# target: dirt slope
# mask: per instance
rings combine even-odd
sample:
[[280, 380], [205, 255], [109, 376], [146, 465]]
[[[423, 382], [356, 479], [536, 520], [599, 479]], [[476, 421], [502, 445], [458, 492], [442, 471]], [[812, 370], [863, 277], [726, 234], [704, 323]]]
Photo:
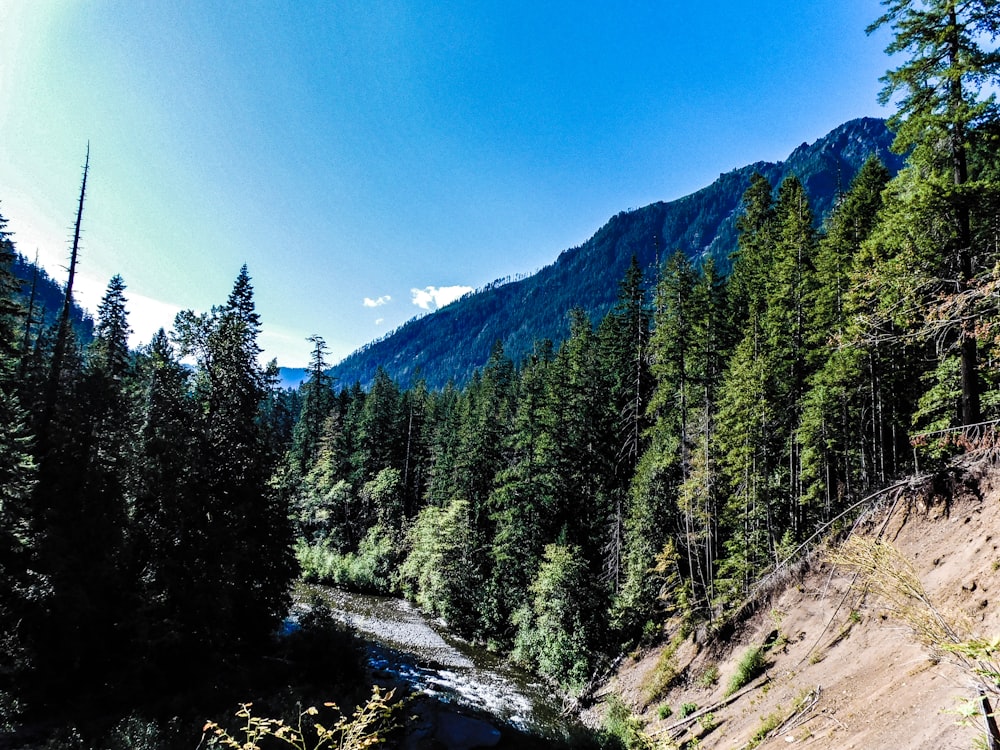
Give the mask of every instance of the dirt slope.
[[[822, 551], [757, 602], [756, 609], [727, 640], [689, 638], [674, 651], [672, 661], [679, 674], [672, 687], [654, 702], [649, 700], [659, 661], [663, 664], [665, 645], [627, 660], [598, 695], [603, 698], [584, 717], [592, 724], [601, 723], [609, 694], [616, 693], [646, 722], [645, 731], [658, 740], [669, 738], [701, 748], [787, 747], [834, 748], [927, 748], [968, 750], [980, 730], [957, 725], [959, 700], [976, 696], [972, 676], [948, 658], [938, 659], [881, 600], [866, 592], [850, 571], [833, 567]], [[915, 483], [860, 527], [861, 533], [891, 541], [915, 569], [933, 605], [970, 638], [1000, 636], [1000, 467], [981, 459], [930, 480]], [[770, 642], [765, 673], [727, 705], [720, 705], [740, 657], [751, 647]], [[715, 708], [679, 727], [684, 705]]]

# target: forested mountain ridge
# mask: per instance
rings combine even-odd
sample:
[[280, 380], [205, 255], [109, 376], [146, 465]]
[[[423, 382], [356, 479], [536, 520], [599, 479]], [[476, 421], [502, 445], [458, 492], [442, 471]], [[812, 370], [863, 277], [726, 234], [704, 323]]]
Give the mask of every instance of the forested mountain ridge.
[[526, 278], [508, 283], [493, 283], [435, 312], [408, 322], [387, 336], [350, 355], [330, 370], [341, 386], [370, 385], [379, 365], [398, 383], [406, 386], [417, 374], [432, 388], [442, 388], [451, 380], [460, 385], [487, 362], [492, 346], [498, 339], [515, 363], [530, 353], [537, 340], [563, 341], [569, 334], [568, 311], [580, 306], [594, 322], [603, 318], [615, 303], [619, 283], [634, 255], [650, 280], [664, 260], [678, 248], [696, 264], [713, 257], [717, 269], [727, 274], [737, 243], [737, 220], [741, 200], [755, 172], [762, 174], [772, 186], [795, 174], [804, 185], [818, 223], [823, 220], [870, 154], [877, 155], [893, 175], [901, 168], [904, 158], [889, 151], [893, 136], [882, 119], [864, 118], [847, 122], [811, 144], [802, 143], [781, 163], [758, 162], [720, 175], [711, 185], [678, 200], [657, 203], [616, 214], [583, 245], [563, 251], [555, 262]]

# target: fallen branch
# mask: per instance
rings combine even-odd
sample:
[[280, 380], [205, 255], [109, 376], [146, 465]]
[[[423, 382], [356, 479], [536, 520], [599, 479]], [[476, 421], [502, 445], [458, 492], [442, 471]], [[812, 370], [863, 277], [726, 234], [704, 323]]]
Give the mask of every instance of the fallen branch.
[[716, 703], [698, 710], [690, 714], [679, 721], [664, 728], [657, 729], [649, 735], [654, 736], [668, 732], [686, 726], [705, 714], [710, 713], [735, 701], [743, 695], [756, 689], [769, 682], [771, 678], [769, 675], [765, 675], [749, 685]]

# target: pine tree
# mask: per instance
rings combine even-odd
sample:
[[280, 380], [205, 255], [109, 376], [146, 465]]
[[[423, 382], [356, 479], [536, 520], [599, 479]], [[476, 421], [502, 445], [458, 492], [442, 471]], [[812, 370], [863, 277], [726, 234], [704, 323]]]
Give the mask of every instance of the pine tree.
[[7, 219], [0, 213], [0, 360], [4, 367], [9, 367], [18, 354], [18, 334], [21, 329], [22, 319], [26, 317], [26, 312], [18, 300], [21, 290], [21, 281], [13, 274], [13, 267], [17, 252], [6, 229]]
[[398, 386], [380, 365], [376, 371], [372, 385], [358, 411], [356, 421], [353, 426], [355, 431], [355, 452], [352, 457], [353, 473], [353, 484], [358, 487], [371, 480], [383, 469], [392, 468], [402, 471], [405, 448], [403, 427], [402, 396]]
[[215, 658], [211, 651], [217, 581], [206, 505], [209, 500], [198, 480], [197, 421], [196, 405], [190, 394], [190, 373], [177, 359], [166, 334], [161, 328], [138, 358], [135, 375], [139, 392], [139, 418], [132, 480], [130, 484], [131, 505], [132, 553], [130, 563], [135, 586], [137, 669], [139, 678], [158, 682], [170, 688], [182, 687], [194, 668]]
[[554, 439], [543, 423], [543, 412], [549, 408], [552, 347], [546, 342], [540, 344], [521, 369], [516, 412], [507, 447], [510, 464], [497, 472], [496, 485], [489, 498], [490, 518], [495, 530], [491, 547], [492, 598], [496, 603], [486, 626], [499, 642], [512, 643], [514, 634], [512, 616], [525, 600], [534, 574], [540, 564], [544, 547], [555, 538], [557, 505], [555, 495], [556, 481], [545, 459], [546, 447]]
[[297, 476], [303, 476], [313, 464], [324, 424], [333, 408], [335, 398], [332, 379], [327, 372], [329, 366], [325, 358], [327, 347], [325, 340], [320, 335], [312, 335], [308, 339], [313, 345], [307, 379], [300, 389], [302, 401], [300, 412], [292, 432], [292, 445], [289, 458], [292, 462]]
[[[886, 51], [890, 54], [906, 53], [908, 57], [900, 66], [887, 72], [879, 101], [886, 103], [902, 91], [897, 112], [889, 121], [898, 134], [894, 147], [901, 151], [913, 148], [910, 163], [924, 171], [921, 180], [924, 192], [929, 191], [941, 218], [950, 225], [939, 279], [958, 281], [953, 293], [960, 299], [974, 289], [977, 273], [991, 265], [974, 235], [974, 209], [981, 186], [969, 172], [968, 152], [975, 128], [997, 121], [997, 110], [991, 87], [1000, 72], [1000, 52], [994, 46], [1000, 30], [1000, 10], [992, 0], [882, 0], [886, 10], [869, 28], [869, 33], [887, 25], [895, 34]], [[980, 421], [980, 382], [977, 338], [973, 315], [957, 315], [954, 335], [961, 366], [961, 423], [972, 424]]]
[[809, 357], [813, 369], [805, 396], [799, 430], [799, 440], [802, 445], [803, 502], [814, 516], [827, 520], [848, 503], [869, 489], [874, 478], [867, 470], [878, 450], [872, 439], [873, 430], [864, 426], [865, 419], [872, 419], [868, 405], [874, 401], [865, 391], [872, 381], [866, 374], [865, 344], [852, 338], [855, 295], [851, 294], [852, 280], [857, 276], [856, 259], [875, 225], [882, 205], [882, 193], [890, 178], [889, 172], [874, 155], [862, 167], [847, 193], [826, 222], [826, 233], [820, 240], [816, 257], [816, 285], [811, 306]]
[[[683, 252], [677, 251], [665, 262], [655, 291], [654, 328], [649, 346], [650, 369], [655, 382], [647, 410], [651, 424], [644, 438], [649, 442], [637, 466], [632, 483], [626, 533], [626, 576], [615, 607], [620, 627], [632, 634], [655, 614], [658, 584], [652, 574], [655, 557], [668, 541], [678, 538], [685, 553], [685, 577], [687, 590], [707, 588], [712, 575], [705, 563], [707, 550], [712, 548], [712, 512], [707, 504], [695, 500], [694, 469], [704, 457], [702, 436], [711, 428], [702, 418], [706, 398], [713, 399], [715, 358], [720, 357], [712, 337], [719, 332], [708, 305], [718, 301], [712, 265], [701, 277]], [[687, 483], [688, 493], [682, 496], [680, 489]], [[724, 314], [725, 310], [719, 305], [715, 314]]]
[[612, 589], [617, 592], [622, 582], [622, 563], [628, 488], [640, 458], [645, 449], [648, 404], [653, 385], [649, 364], [650, 317], [643, 271], [634, 255], [630, 266], [619, 286], [619, 294], [615, 305], [598, 328], [598, 344], [609, 379], [611, 408], [616, 416], [615, 445], [617, 452], [614, 468], [614, 480], [610, 489], [611, 514], [605, 553], [605, 571]]
[[24, 312], [18, 301], [19, 285], [12, 271], [16, 248], [5, 231], [6, 221], [0, 214], [0, 714], [12, 718], [21, 699], [25, 677], [32, 664], [32, 649], [43, 645], [34, 642], [26, 626], [32, 618], [29, 611], [40, 596], [40, 583], [33, 571], [37, 539], [36, 521], [31, 504], [37, 469], [32, 454], [32, 437], [27, 428], [27, 418], [17, 398], [17, 363], [18, 323]]
[[780, 473], [782, 501], [776, 511], [771, 532], [778, 539], [787, 532], [793, 540], [803, 534], [801, 467], [801, 447], [797, 434], [806, 382], [810, 373], [809, 332], [810, 305], [815, 289], [814, 264], [816, 241], [812, 214], [804, 188], [795, 176], [785, 179], [780, 188], [775, 212], [777, 228], [767, 289], [766, 306], [761, 323], [768, 374], [768, 396], [774, 405], [773, 443], [769, 450], [774, 462], [771, 466]]
[[262, 431], [258, 412], [267, 394], [267, 375], [258, 361], [261, 351], [256, 339], [261, 328], [253, 297], [253, 289], [247, 269], [243, 265], [226, 304], [200, 316], [185, 310], [176, 317], [174, 335], [181, 356], [191, 356], [196, 363], [195, 396], [199, 406], [197, 479], [206, 495], [205, 525], [210, 538], [223, 541], [209, 551], [212, 557], [204, 563], [215, 579], [216, 627], [210, 649], [219, 654], [254, 647], [270, 634], [288, 607], [287, 585], [292, 574], [291, 537], [286, 510], [268, 481], [273, 473], [272, 456]]

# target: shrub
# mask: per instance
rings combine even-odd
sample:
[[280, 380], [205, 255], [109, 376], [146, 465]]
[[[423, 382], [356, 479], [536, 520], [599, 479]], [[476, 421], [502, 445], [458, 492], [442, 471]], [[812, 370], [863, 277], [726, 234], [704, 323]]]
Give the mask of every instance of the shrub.
[[639, 719], [633, 715], [619, 695], [612, 693], [607, 700], [607, 711], [604, 722], [604, 730], [606, 734], [607, 745], [624, 750], [652, 750], [656, 746], [651, 737], [642, 731], [642, 725]]
[[321, 712], [316, 708], [310, 707], [300, 712], [294, 725], [281, 720], [252, 716], [251, 703], [243, 704], [237, 714], [243, 725], [237, 732], [238, 738], [214, 722], [205, 723], [204, 731], [210, 738], [210, 745], [226, 747], [232, 750], [260, 750], [263, 739], [271, 736], [298, 750], [320, 750], [324, 748], [343, 750], [359, 750], [382, 743], [395, 727], [394, 716], [401, 704], [392, 702], [393, 691], [384, 693], [376, 686], [365, 705], [357, 707], [350, 718], [342, 714], [334, 703], [324, 703], [334, 722], [329, 726], [320, 723], [316, 718]]
[[719, 672], [717, 665], [712, 664], [703, 670], [695, 683], [700, 687], [705, 688], [709, 688], [718, 682]]
[[340, 553], [332, 546], [323, 542], [308, 544], [300, 539], [295, 551], [304, 581], [338, 586], [349, 590], [387, 594], [395, 593], [398, 587], [395, 572], [398, 545], [392, 532], [377, 524], [370, 528], [359, 544], [357, 552]]
[[772, 732], [781, 724], [783, 720], [781, 716], [776, 713], [772, 713], [762, 719], [760, 726], [756, 730], [745, 747], [745, 750], [752, 750], [760, 745], [767, 737]]
[[667, 691], [675, 682], [681, 673], [675, 658], [677, 651], [688, 634], [686, 630], [682, 628], [674, 636], [661, 653], [652, 672], [643, 685], [644, 695], [647, 705], [663, 698]]
[[578, 546], [547, 545], [538, 572], [529, 589], [530, 600], [513, 615], [512, 622], [517, 627], [512, 658], [516, 663], [536, 669], [538, 673], [557, 682], [566, 692], [579, 693], [590, 676], [593, 655], [588, 640], [588, 613], [579, 593], [586, 590], [586, 563]]
[[747, 650], [740, 659], [727, 687], [726, 696], [732, 695], [747, 684], [763, 671], [766, 666], [766, 661], [762, 647], [756, 646]]

